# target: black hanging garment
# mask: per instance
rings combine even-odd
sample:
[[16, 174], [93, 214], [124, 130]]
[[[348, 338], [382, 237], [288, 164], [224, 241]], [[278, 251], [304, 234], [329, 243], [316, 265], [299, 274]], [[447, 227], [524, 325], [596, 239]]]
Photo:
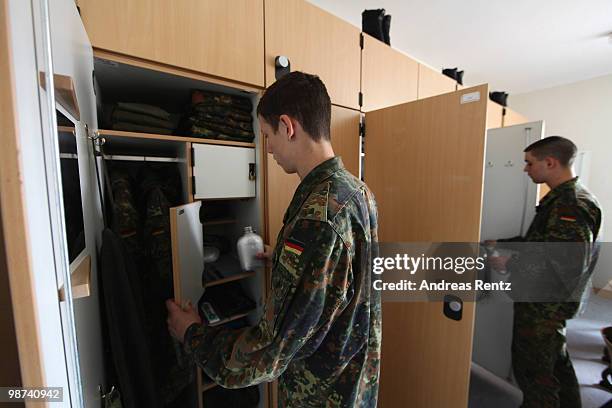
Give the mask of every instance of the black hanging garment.
[[109, 323], [108, 328], [113, 360], [121, 391], [124, 408], [161, 407], [153, 373], [153, 369], [149, 344], [144, 325], [144, 310], [141, 293], [141, 285], [137, 268], [123, 241], [114, 232], [107, 228], [103, 232], [102, 236], [103, 240], [100, 258], [105, 311]]
[[170, 336], [166, 323], [167, 315], [165, 301], [173, 297], [171, 240], [169, 210], [171, 204], [164, 189], [164, 183], [159, 175], [161, 171], [167, 180], [173, 180], [171, 169], [164, 166], [144, 166], [139, 173], [139, 193], [142, 197], [141, 202], [144, 206], [142, 237], [142, 246], [144, 254], [141, 270], [147, 271], [141, 275], [144, 290], [143, 298], [147, 307], [145, 311], [146, 326], [151, 342], [152, 359], [156, 373], [156, 379], [164, 405], [169, 407], [194, 380], [195, 365], [184, 353], [179, 343]]
[[391, 15], [385, 15], [383, 18], [383, 23], [382, 27], [383, 35], [383, 41], [388, 45], [390, 45], [390, 33], [391, 19]]
[[391, 15], [385, 15], [385, 9], [376, 9], [372, 10], [364, 10], [362, 13], [362, 31], [383, 42], [390, 46], [390, 33]]
[[463, 76], [464, 72], [463, 70], [459, 71], [458, 68], [448, 68], [441, 70], [444, 75], [449, 77], [455, 80], [458, 84], [463, 85]]
[[494, 91], [489, 93], [489, 98], [493, 101], [499, 104], [504, 107], [506, 107], [507, 103], [508, 93], [501, 91]]

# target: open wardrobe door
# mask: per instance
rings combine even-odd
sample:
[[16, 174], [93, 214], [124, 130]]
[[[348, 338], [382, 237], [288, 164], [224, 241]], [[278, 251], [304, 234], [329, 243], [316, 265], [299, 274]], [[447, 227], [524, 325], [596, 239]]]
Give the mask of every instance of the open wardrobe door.
[[[366, 113], [365, 161], [364, 172], [366, 182], [376, 197], [379, 215], [379, 243], [428, 242], [478, 242], [479, 238], [483, 175], [486, 119], [487, 85], [480, 86]], [[461, 320], [451, 320], [443, 314], [444, 304], [440, 301], [424, 302], [384, 302], [383, 307], [383, 335], [379, 406], [385, 408], [410, 406], [427, 408], [448, 407], [467, 407], [474, 318], [474, 302], [464, 302]]]

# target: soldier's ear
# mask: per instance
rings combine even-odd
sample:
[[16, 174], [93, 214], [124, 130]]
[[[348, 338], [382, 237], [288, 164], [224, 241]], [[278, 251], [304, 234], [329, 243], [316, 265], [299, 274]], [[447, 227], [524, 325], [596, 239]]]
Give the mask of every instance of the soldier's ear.
[[283, 127], [286, 132], [288, 139], [290, 139], [294, 136], [295, 132], [295, 128], [291, 119], [288, 115], [284, 114], [281, 114], [279, 118], [279, 126]]

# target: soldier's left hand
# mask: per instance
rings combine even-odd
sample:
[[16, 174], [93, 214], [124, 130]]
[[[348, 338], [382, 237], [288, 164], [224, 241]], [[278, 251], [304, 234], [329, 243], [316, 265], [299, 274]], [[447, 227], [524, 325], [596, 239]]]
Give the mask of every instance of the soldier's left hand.
[[168, 312], [168, 316], [167, 321], [168, 329], [171, 335], [182, 343], [184, 340], [184, 336], [186, 331], [192, 324], [196, 323], [201, 324], [202, 322], [200, 317], [197, 312], [192, 306], [190, 301], [183, 309], [173, 300], [170, 299], [166, 301], [166, 305]]
[[502, 271], [506, 270], [506, 265], [508, 261], [511, 258], [508, 256], [493, 256], [488, 258], [488, 261], [494, 271]]

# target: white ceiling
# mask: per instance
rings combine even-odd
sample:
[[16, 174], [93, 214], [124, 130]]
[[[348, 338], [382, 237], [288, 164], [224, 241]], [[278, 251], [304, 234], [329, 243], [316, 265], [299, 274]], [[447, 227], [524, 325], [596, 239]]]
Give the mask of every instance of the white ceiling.
[[489, 82], [491, 90], [500, 90], [516, 94], [574, 82], [612, 73], [612, 43], [607, 37], [612, 31], [612, 0], [445, 0], [417, 1], [413, 0], [308, 0], [312, 3], [361, 28], [361, 12], [365, 9], [383, 8], [392, 16], [390, 36], [392, 46], [437, 69], [449, 67], [458, 67], [465, 70], [464, 84], [471, 85]]

